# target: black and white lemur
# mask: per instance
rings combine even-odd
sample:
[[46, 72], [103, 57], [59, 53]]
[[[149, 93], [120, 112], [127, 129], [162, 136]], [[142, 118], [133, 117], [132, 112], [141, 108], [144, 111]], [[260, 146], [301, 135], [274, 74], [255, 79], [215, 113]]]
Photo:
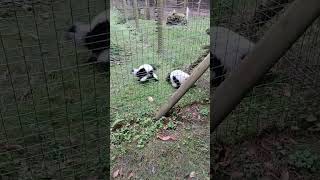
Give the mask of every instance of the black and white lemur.
[[211, 48], [210, 49], [211, 69], [213, 77], [213, 86], [219, 86], [224, 80], [226, 75], [227, 75], [237, 67], [241, 61], [249, 52], [253, 48], [255, 44], [251, 42], [244, 37], [226, 28], [222, 27], [213, 27], [210, 30], [211, 35], [210, 36], [211, 40], [210, 41]]
[[177, 89], [191, 76], [185, 72], [184, 72], [181, 70], [175, 70], [173, 71], [167, 75], [166, 80], [167, 82], [171, 83], [172, 86]]
[[74, 39], [77, 44], [85, 47], [92, 52], [91, 56], [88, 60], [88, 62], [98, 62], [102, 67], [106, 66], [109, 61], [110, 38], [110, 23], [105, 10], [93, 18], [90, 24], [86, 24], [77, 22], [70, 26], [66, 34], [66, 39]]
[[[210, 30], [211, 35], [210, 36], [211, 40], [210, 41], [210, 62], [211, 76], [213, 76], [211, 84], [215, 87], [219, 86], [225, 79], [228, 75], [238, 67], [242, 60], [244, 60], [246, 56], [253, 48], [255, 44], [244, 37], [226, 28], [222, 27], [213, 27]], [[267, 81], [274, 78], [273, 74], [264, 77], [259, 83]], [[209, 31], [206, 32], [209, 33]]]
[[154, 80], [158, 81], [158, 76], [155, 74], [156, 68], [155, 66], [148, 64], [144, 64], [142, 65], [137, 68], [132, 69], [132, 74], [137, 77], [138, 77], [139, 82], [143, 83], [144, 82], [145, 82], [150, 79], [154, 79]]

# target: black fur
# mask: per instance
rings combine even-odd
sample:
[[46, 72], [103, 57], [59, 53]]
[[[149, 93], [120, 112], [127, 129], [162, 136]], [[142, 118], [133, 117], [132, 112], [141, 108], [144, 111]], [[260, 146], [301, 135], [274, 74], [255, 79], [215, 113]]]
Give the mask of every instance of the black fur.
[[[215, 76], [213, 80], [213, 86], [216, 87], [220, 85], [225, 79], [226, 71], [224, 67], [221, 62], [222, 61], [210, 52], [210, 58], [211, 62], [210, 65], [211, 71], [215, 73]], [[242, 56], [241, 54], [240, 60], [243, 60], [245, 58], [247, 54], [243, 54]]]
[[181, 84], [179, 80], [174, 76], [173, 77], [173, 82], [177, 84], [177, 87], [174, 88], [178, 89], [179, 88]]
[[91, 56], [88, 60], [88, 62], [96, 62], [97, 61], [97, 57], [92, 56], [92, 58]]
[[139, 79], [139, 80], [145, 76], [147, 75], [147, 73], [145, 69], [143, 68], [139, 70], [136, 74], [136, 75]]
[[100, 54], [103, 51], [109, 48], [110, 48], [110, 40], [109, 36], [110, 34], [109, 29], [110, 25], [108, 21], [104, 21], [96, 25], [91, 31], [86, 34], [85, 41], [85, 46], [94, 53], [96, 54]]
[[[181, 84], [178, 79], [174, 76], [173, 77], [173, 82], [177, 84], [177, 87], [174, 88], [178, 89], [179, 88]], [[171, 83], [170, 77], [170, 73], [169, 72], [166, 78], [166, 81], [169, 83]]]
[[109, 66], [110, 64], [106, 62], [100, 62], [96, 64], [95, 65], [99, 72], [104, 72], [109, 70]]
[[170, 82], [170, 74], [169, 72], [166, 78], [166, 81], [169, 82]]
[[139, 81], [144, 77], [149, 74], [150, 75], [152, 75], [147, 78], [149, 79], [153, 79], [154, 78], [154, 80], [158, 81], [158, 80], [157, 78], [156, 80], [153, 76], [154, 71], [152, 70], [147, 73], [147, 71], [143, 68], [139, 70], [136, 74], [136, 75], [139, 79], [137, 80]]
[[77, 26], [73, 25], [69, 28], [68, 32], [76, 33], [74, 32], [76, 32], [76, 27]]
[[210, 66], [211, 72], [213, 72], [215, 73], [215, 77], [213, 77], [213, 86], [216, 87], [220, 85], [224, 80], [225, 77], [224, 77], [226, 73], [224, 69], [224, 67], [219, 59], [214, 55], [210, 52], [210, 62], [211, 60]]

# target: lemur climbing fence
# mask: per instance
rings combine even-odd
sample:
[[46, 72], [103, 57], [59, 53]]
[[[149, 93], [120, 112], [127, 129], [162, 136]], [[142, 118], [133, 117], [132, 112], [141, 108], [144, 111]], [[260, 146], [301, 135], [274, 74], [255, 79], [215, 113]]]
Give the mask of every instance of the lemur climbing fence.
[[[216, 132], [217, 137], [222, 138], [227, 142], [233, 142], [251, 134], [256, 134], [270, 127], [296, 129], [307, 126], [307, 131], [311, 132], [320, 130], [320, 128], [313, 122], [307, 122], [316, 119], [320, 115], [318, 110], [319, 104], [319, 67], [320, 63], [319, 58], [319, 48], [320, 44], [318, 39], [319, 33], [319, 20], [317, 20], [291, 48], [271, 70], [272, 78], [261, 82], [243, 99], [241, 103], [228, 117], [221, 125]], [[272, 25], [289, 5], [291, 1], [274, 0], [256, 1], [228, 0], [219, 0], [214, 3], [211, 9], [212, 17], [212, 30], [218, 26], [227, 28], [245, 37], [253, 42], [257, 42], [263, 35], [266, 30]], [[228, 41], [228, 34], [226, 40], [231, 47], [244, 48], [236, 41]], [[228, 48], [226, 47], [213, 47], [213, 55], [216, 48]]]
[[[111, 117], [112, 121], [111, 125], [113, 131], [111, 140], [113, 144], [120, 144], [126, 142], [126, 139], [122, 139], [117, 132], [122, 132], [125, 127], [131, 127], [133, 133], [135, 130], [143, 132], [143, 130], [137, 130], [135, 124], [139, 124], [145, 118], [152, 118], [162, 103], [166, 101], [175, 90], [166, 80], [167, 74], [176, 69], [179, 69], [189, 73], [195, 65], [208, 54], [209, 36], [206, 31], [209, 27], [209, 5], [204, 3], [199, 7], [190, 3], [188, 5], [190, 11], [186, 25], [166, 25], [166, 18], [174, 9], [178, 13], [185, 14], [186, 10], [183, 5], [175, 5], [167, 2], [163, 10], [163, 23], [161, 29], [159, 30], [159, 21], [154, 9], [159, 12], [158, 5], [149, 4], [150, 18], [145, 16], [145, 4], [138, 4], [138, 22], [135, 20], [134, 7], [131, 3], [124, 5], [119, 2], [111, 8], [111, 69]], [[209, 76], [206, 77], [204, 83], [194, 88], [188, 92], [187, 96], [180, 105], [185, 105], [194, 101], [200, 101], [204, 99], [208, 99], [209, 83]], [[160, 81], [155, 81], [152, 79], [145, 83], [140, 83], [136, 77], [131, 72], [133, 68], [137, 68], [144, 64], [150, 64], [156, 67], [155, 71]], [[159, 42], [162, 46], [162, 50], [159, 54]], [[159, 37], [159, 31], [163, 33]], [[139, 23], [138, 27], [135, 23]]]
[[90, 52], [84, 48], [75, 46], [75, 42], [64, 39], [65, 32], [76, 20], [87, 24], [94, 16], [108, 8], [108, 2], [104, 0], [74, 0], [28, 1], [15, 0], [11, 1], [0, 1], [0, 123], [0, 179], [72, 179], [96, 177], [102, 178], [106, 176], [106, 162], [108, 158], [108, 153], [106, 149], [108, 142], [107, 131], [109, 86], [106, 73], [97, 71], [93, 63], [89, 64], [86, 61]]

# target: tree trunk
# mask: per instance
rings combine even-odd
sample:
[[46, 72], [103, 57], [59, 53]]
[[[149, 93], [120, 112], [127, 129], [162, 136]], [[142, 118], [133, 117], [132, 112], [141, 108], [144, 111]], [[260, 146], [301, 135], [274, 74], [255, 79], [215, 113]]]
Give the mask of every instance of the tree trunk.
[[127, 8], [126, 0], [121, 1], [123, 2], [122, 5], [124, 13], [126, 23], [128, 21], [128, 17]]
[[137, 0], [133, 0], [133, 10], [135, 21], [137, 31], [139, 28], [139, 17], [137, 5]]
[[145, 16], [147, 20], [150, 20], [150, 4], [149, 0], [145, 0]]
[[158, 30], [157, 28], [158, 32], [158, 52], [161, 56], [163, 48], [163, 13], [164, 15], [163, 10], [163, 0], [158, 0], [157, 4], [158, 6], [157, 5], [158, 9], [157, 7], [158, 15]]
[[201, 0], [199, 0], [198, 4], [198, 8], [197, 11], [199, 16], [200, 16], [201, 2]]

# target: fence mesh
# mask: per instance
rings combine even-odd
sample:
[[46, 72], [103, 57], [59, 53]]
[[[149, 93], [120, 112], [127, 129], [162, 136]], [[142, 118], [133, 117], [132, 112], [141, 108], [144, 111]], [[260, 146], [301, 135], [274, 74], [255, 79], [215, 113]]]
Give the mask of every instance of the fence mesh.
[[110, 3], [104, 0], [57, 0], [43, 1], [13, 0], [13, 1], [0, 1], [0, 110], [0, 177], [12, 179], [69, 179], [105, 176], [106, 164], [108, 157], [106, 148], [108, 142], [106, 120], [109, 116], [108, 109], [109, 86], [106, 71], [98, 71], [95, 63], [85, 63], [90, 52], [86, 49], [76, 45], [73, 41], [64, 39], [66, 30], [76, 21], [88, 23], [99, 13], [106, 10]]
[[[265, 81], [259, 82], [246, 96], [238, 106], [221, 125], [216, 132], [216, 137], [224, 140], [230, 144], [250, 135], [255, 135], [269, 128], [274, 127], [279, 129], [288, 128], [294, 130], [301, 126], [310, 117], [319, 115], [317, 108], [319, 100], [318, 98], [319, 90], [319, 43], [318, 39], [319, 33], [319, 20], [316, 20], [292, 47], [270, 71], [265, 77]], [[248, 48], [250, 52], [252, 48], [238, 40], [244, 38], [255, 44], [263, 35], [277, 20], [292, 1], [272, 0], [260, 1], [224, 0], [220, 0], [214, 2], [212, 10], [213, 17], [212, 22], [211, 31], [218, 31], [217, 26], [226, 28], [240, 35], [236, 40], [231, 36], [229, 30], [226, 34], [222, 33], [213, 36], [224, 36], [226, 46], [222, 47], [217, 46], [213, 48], [213, 54], [222, 49], [226, 52], [226, 48], [238, 55], [237, 58], [241, 57], [241, 52], [236, 50]], [[312, 126], [308, 130], [312, 131], [318, 129]], [[229, 58], [226, 56], [220, 56], [220, 58]], [[213, 43], [214, 39], [210, 41]]]
[[[144, 2], [138, 3], [139, 14], [138, 25], [137, 27], [132, 4], [126, 4], [124, 10], [123, 1], [118, 1], [113, 4], [111, 12], [111, 76], [111, 125], [112, 131], [111, 135], [112, 147], [120, 147], [125, 143], [133, 141], [137, 141], [139, 147], [142, 147], [150, 133], [154, 133], [157, 123], [153, 122], [151, 119], [162, 104], [166, 102], [171, 95], [176, 90], [166, 80], [168, 73], [178, 69], [190, 74], [193, 68], [208, 54], [209, 36], [206, 31], [209, 27], [209, 7], [208, 2], [201, 3], [198, 12], [198, 7], [191, 2], [187, 5], [190, 11], [186, 25], [182, 24], [174, 25], [166, 25], [167, 17], [175, 10], [176, 13], [187, 14], [183, 4], [174, 2], [165, 1], [163, 12], [162, 33], [159, 37], [159, 5], [150, 1], [149, 7], [150, 13], [150, 20]], [[182, 106], [208, 99], [209, 85], [209, 72], [196, 87], [191, 89], [179, 103], [178, 106]], [[137, 68], [144, 64], [150, 64], [156, 67], [155, 73], [158, 77], [159, 81], [152, 79], [145, 83], [138, 82], [138, 78], [131, 74], [132, 69]], [[159, 43], [162, 43], [162, 49], [159, 53]], [[163, 38], [160, 42], [158, 37]]]

